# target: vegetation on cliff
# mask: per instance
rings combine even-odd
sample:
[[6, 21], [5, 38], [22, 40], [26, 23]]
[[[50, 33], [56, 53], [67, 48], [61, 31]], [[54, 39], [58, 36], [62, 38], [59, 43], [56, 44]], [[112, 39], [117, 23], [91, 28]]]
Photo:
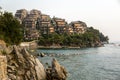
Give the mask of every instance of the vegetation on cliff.
[[22, 41], [23, 37], [23, 33], [22, 28], [19, 22], [12, 14], [13, 13], [6, 12], [2, 13], [0, 10], [0, 39], [5, 41], [6, 43], [14, 45], [12, 44], [18, 44]]
[[99, 31], [99, 30], [92, 28], [94, 27], [89, 27], [85, 33], [83, 34], [75, 34], [71, 35], [67, 34], [57, 34], [57, 33], [46, 35], [41, 35], [43, 36], [39, 39], [39, 43], [37, 44], [45, 46], [50, 46], [54, 44], [62, 46], [69, 46], [78, 47], [76, 46], [83, 47], [93, 47], [101, 45], [102, 42], [108, 42], [108, 40], [109, 40], [107, 36], [105, 36], [100, 32]]

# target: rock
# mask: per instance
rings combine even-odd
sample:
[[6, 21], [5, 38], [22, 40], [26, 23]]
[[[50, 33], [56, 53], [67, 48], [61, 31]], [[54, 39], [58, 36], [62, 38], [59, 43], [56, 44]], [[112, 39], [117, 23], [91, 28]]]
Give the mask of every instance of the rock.
[[44, 57], [46, 56], [45, 53], [37, 53], [37, 56]]
[[7, 80], [7, 61], [6, 56], [0, 56], [0, 80]]
[[32, 55], [24, 48], [20, 48], [16, 46], [13, 46], [12, 52], [8, 54], [5, 57], [1, 57], [0, 55], [0, 80], [66, 80], [67, 76], [67, 72], [65, 68], [59, 64], [57, 60], [55, 59], [53, 59], [52, 64], [52, 66], [49, 66], [46, 70], [44, 67], [39, 60], [39, 59]]
[[62, 80], [66, 80], [67, 76], [67, 72], [65, 68], [59, 64], [57, 60], [54, 58], [52, 62], [52, 77], [54, 77], [56, 79]]
[[44, 53], [40, 53], [41, 58], [42, 57], [45, 57], [45, 54]]
[[48, 68], [46, 71], [47, 75], [47, 79], [50, 80], [66, 80], [67, 76], [67, 72], [65, 68], [59, 64], [57, 60], [54, 58], [52, 62], [52, 68]]
[[31, 56], [25, 48], [21, 49], [17, 48], [19, 47], [14, 46], [13, 49], [13, 51], [7, 56], [8, 60], [8, 68], [7, 66], [8, 71], [7, 69], [8, 73], [7, 74], [9, 79], [14, 80], [46, 80], [46, 74], [45, 70], [43, 66], [37, 58], [32, 55]]
[[[16, 78], [16, 76], [13, 74], [8, 74], [10, 80], [15, 80]], [[17, 79], [18, 79], [19, 78], [17, 78]]]

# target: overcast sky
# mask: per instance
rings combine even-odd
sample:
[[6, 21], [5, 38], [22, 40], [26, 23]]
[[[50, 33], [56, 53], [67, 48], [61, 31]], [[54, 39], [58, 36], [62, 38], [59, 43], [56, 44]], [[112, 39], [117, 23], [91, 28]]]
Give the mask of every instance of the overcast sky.
[[120, 41], [120, 0], [0, 0], [0, 5], [3, 9], [4, 10], [9, 11], [14, 13], [19, 9], [24, 9], [22, 8], [29, 10], [33, 9], [37, 9], [41, 11], [43, 13], [50, 15], [52, 17], [54, 16], [64, 18], [69, 22], [78, 20], [86, 22], [88, 26], [92, 26], [97, 29], [98, 29], [106, 35], [108, 35], [110, 39], [110, 41]]

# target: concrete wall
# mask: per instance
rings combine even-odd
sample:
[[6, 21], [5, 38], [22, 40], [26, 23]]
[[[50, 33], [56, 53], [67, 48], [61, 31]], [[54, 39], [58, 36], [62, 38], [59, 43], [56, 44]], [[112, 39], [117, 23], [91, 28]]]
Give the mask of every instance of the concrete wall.
[[32, 42], [23, 42], [19, 45], [22, 47], [24, 47], [30, 50], [33, 49], [37, 48], [37, 43], [34, 41], [30, 41]]

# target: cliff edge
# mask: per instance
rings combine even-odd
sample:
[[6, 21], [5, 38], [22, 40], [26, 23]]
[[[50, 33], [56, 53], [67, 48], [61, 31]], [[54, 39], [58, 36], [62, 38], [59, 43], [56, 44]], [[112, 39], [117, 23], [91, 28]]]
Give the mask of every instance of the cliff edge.
[[9, 79], [14, 80], [32, 80], [30, 79], [35, 80], [45, 80], [46, 78], [46, 74], [44, 66], [43, 66], [37, 58], [32, 55], [29, 54], [26, 49], [22, 48], [24, 49], [17, 48], [16, 46], [13, 46], [13, 48], [12, 52], [8, 55], [7, 56], [7, 60], [8, 58], [7, 63], [8, 61], [7, 68], [7, 74]]
[[16, 46], [13, 46], [13, 48], [11, 52], [3, 57], [0, 57], [0, 71], [2, 71], [0, 75], [0, 80], [7, 80], [5, 79], [12, 80], [66, 80], [67, 76], [67, 72], [65, 68], [59, 64], [57, 60], [55, 59], [53, 59], [51, 68], [45, 69], [45, 68], [42, 64], [38, 59], [39, 58], [37, 58], [29, 53], [25, 48], [20, 48]]

